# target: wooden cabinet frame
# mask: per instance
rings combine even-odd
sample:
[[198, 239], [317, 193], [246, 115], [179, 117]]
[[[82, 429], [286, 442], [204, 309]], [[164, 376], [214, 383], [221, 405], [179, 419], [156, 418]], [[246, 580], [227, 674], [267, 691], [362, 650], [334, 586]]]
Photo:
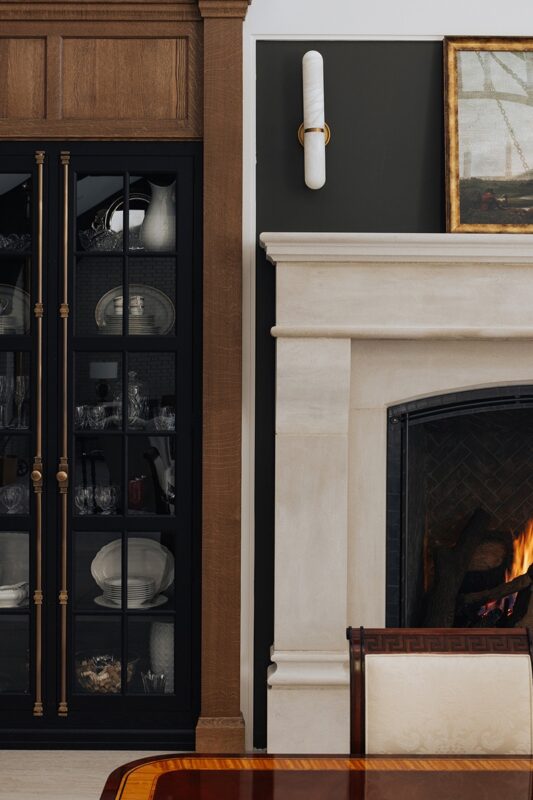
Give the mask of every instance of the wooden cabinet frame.
[[[137, 3], [130, 0], [65, 0], [56, 3], [45, 0], [3, 0], [0, 4], [0, 69], [4, 74], [0, 89], [0, 139], [203, 140], [204, 151], [203, 368], [202, 633], [201, 714], [197, 729], [196, 750], [204, 752], [239, 752], [244, 750], [244, 724], [240, 709], [241, 422], [242, 394], [241, 338], [242, 220], [242, 25], [250, 0], [143, 0]], [[138, 41], [144, 42], [143, 66], [131, 59]], [[138, 84], [144, 84], [132, 98], [132, 71], [136, 71]], [[109, 91], [117, 93], [109, 103]]]

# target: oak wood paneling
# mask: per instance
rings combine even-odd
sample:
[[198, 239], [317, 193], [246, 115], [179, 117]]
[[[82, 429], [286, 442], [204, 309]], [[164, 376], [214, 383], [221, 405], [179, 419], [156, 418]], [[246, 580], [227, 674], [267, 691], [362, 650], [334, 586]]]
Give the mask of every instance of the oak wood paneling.
[[[1, 29], [6, 44], [0, 58], [16, 75], [4, 83], [6, 98], [0, 89], [0, 110], [7, 110], [0, 117], [0, 138], [33, 139], [197, 139], [202, 137], [202, 22], [170, 21], [166, 23], [132, 20], [128, 22], [66, 21], [36, 22], [3, 22]], [[21, 42], [37, 43], [43, 56], [39, 60], [35, 52], [26, 53], [27, 48]]]
[[63, 43], [62, 76], [62, 118], [67, 119], [132, 119], [148, 121], [165, 120], [176, 120], [183, 123], [187, 116], [187, 84], [188, 38], [106, 38], [98, 39], [76, 38], [64, 38]]
[[0, 38], [0, 118], [17, 119], [44, 119], [46, 110], [46, 38]]
[[209, 17], [204, 19], [204, 186], [203, 352], [203, 430], [202, 643], [201, 715], [196, 731], [196, 750], [208, 752], [237, 752], [244, 748], [244, 726], [240, 712], [240, 569], [241, 547], [241, 419], [242, 397], [241, 348], [242, 250], [242, 21], [244, 2], [237, 9], [230, 3], [236, 15], [228, 18]]

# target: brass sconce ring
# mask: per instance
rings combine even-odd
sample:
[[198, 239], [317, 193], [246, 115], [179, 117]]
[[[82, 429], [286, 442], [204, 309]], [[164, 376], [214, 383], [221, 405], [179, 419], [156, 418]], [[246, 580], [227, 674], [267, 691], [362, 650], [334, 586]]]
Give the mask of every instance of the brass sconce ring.
[[301, 145], [304, 146], [304, 134], [307, 132], [323, 132], [325, 136], [325, 145], [329, 144], [331, 137], [331, 132], [330, 128], [327, 123], [324, 123], [324, 128], [317, 127], [304, 129], [303, 122], [298, 129], [298, 139]]

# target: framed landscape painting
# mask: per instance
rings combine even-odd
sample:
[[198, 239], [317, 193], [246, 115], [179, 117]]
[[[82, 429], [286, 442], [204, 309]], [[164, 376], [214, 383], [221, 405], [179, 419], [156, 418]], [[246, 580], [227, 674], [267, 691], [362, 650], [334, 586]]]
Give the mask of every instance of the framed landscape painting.
[[447, 230], [453, 232], [533, 232], [533, 38], [477, 39], [453, 37], [445, 40], [445, 65]]

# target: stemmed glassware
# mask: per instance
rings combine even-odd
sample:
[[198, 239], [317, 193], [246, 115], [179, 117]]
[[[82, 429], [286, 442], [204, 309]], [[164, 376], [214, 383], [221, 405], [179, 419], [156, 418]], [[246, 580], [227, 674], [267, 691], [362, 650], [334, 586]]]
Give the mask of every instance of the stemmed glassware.
[[74, 496], [74, 500], [77, 512], [80, 515], [87, 515], [92, 513], [92, 488], [79, 485], [75, 487]]
[[12, 485], [3, 486], [0, 490], [0, 500], [7, 510], [7, 514], [27, 513], [27, 505], [28, 493], [27, 488], [19, 484], [10, 484]]
[[15, 381], [15, 401], [17, 408], [17, 422], [16, 427], [20, 429], [29, 427], [27, 425], [23, 424], [22, 413], [23, 404], [26, 398], [29, 388], [29, 376], [25, 375], [17, 375]]
[[100, 404], [90, 407], [89, 412], [88, 419], [89, 427], [92, 429], [101, 430], [105, 427], [106, 421], [106, 407]]
[[99, 485], [95, 487], [95, 500], [97, 505], [101, 510], [102, 515], [110, 515], [116, 512], [118, 494], [117, 487], [112, 485], [106, 486]]
[[12, 399], [14, 386], [12, 377], [5, 375], [0, 375], [0, 428], [6, 428], [6, 417], [7, 407], [11, 400]]

